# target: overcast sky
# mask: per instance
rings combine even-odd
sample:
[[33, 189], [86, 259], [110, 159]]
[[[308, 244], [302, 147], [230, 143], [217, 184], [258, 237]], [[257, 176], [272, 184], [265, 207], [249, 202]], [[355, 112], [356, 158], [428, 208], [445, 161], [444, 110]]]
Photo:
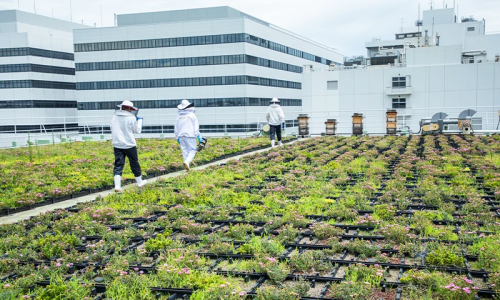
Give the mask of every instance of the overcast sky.
[[[422, 10], [430, 8], [429, 0], [420, 1], [416, 0], [139, 0], [71, 0], [73, 21], [93, 26], [113, 26], [113, 13], [120, 14], [193, 8], [228, 5], [258, 18], [339, 50], [343, 54], [349, 56], [366, 54], [364, 43], [375, 37], [386, 39], [394, 39], [394, 34], [400, 31], [402, 25], [406, 28], [412, 27], [418, 16], [418, 6], [420, 2]], [[500, 32], [500, 0], [455, 0], [458, 7], [458, 17], [472, 15], [477, 19], [486, 19], [486, 32]], [[36, 13], [66, 20], [70, 20], [70, 0], [0, 0], [0, 10], [19, 8], [24, 11], [34, 12], [34, 1], [36, 1]], [[443, 8], [443, 1], [435, 0], [433, 8]], [[444, 0], [445, 5], [452, 8], [454, 0]], [[101, 22], [101, 6], [102, 8], [102, 25]]]

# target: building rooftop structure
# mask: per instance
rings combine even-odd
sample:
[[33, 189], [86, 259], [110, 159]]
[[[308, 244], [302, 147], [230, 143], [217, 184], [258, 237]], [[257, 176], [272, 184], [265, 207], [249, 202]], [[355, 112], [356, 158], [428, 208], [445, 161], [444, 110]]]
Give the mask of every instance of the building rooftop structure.
[[23, 32], [23, 28], [18, 25], [23, 24], [29, 25], [62, 31], [71, 31], [77, 29], [89, 28], [88, 26], [76, 23], [54, 18], [22, 11], [18, 10], [4, 10], [0, 12], [0, 34], [5, 33]]

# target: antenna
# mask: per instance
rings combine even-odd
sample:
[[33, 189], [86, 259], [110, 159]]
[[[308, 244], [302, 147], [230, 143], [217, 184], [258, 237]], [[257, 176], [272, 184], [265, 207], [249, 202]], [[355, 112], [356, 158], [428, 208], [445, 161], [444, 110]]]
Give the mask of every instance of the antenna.
[[430, 10], [433, 10], [433, 5], [434, 1], [432, 0], [430, 0], [429, 5], [430, 3]]
[[402, 34], [403, 32], [403, 26], [404, 18], [401, 18], [401, 27], [400, 30]]
[[18, 0], [18, 10], [20, 10], [20, 0]]
[[70, 4], [70, 20], [72, 23], [72, 2], [73, 1], [69, 0]]
[[100, 8], [101, 18], [101, 27], [105, 27], [103, 25], [103, 19], [102, 8], [102, 4], [100, 4]]
[[36, 0], [34, 0], [34, 12], [36, 15]]
[[420, 25], [421, 27], [423, 23], [422, 22], [420, 19], [420, 3], [418, 6], [418, 18], [416, 22], [416, 26], [418, 27], [418, 35], [417, 33], [418, 41], [418, 47], [420, 47]]

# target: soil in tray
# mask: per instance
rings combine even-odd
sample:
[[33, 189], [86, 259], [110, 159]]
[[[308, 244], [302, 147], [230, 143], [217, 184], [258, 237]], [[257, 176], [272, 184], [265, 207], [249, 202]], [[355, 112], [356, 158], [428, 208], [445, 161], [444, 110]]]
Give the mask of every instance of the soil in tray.
[[[326, 284], [327, 283], [320, 282], [322, 283], [316, 283], [314, 288], [311, 287], [307, 294], [308, 297], [319, 297], [322, 291]], [[285, 281], [283, 284], [283, 286], [289, 286], [294, 287], [296, 283], [296, 281]]]
[[241, 287], [241, 289], [247, 292], [249, 292], [251, 288], [252, 288], [256, 285], [257, 281], [255, 280], [250, 280], [247, 282], [245, 282], [243, 278], [238, 278], [234, 279], [238, 282], [237, 285]]
[[314, 288], [312, 288], [308, 291], [307, 296], [312, 297], [319, 297], [326, 284], [327, 283], [316, 283]]
[[[344, 253], [336, 253], [336, 254], [329, 256], [328, 259], [336, 260], [340, 260], [343, 254]], [[356, 260], [356, 256], [352, 254], [348, 253], [347, 254], [343, 260], [346, 260], [351, 261], [352, 259]]]
[[319, 240], [317, 238], [313, 238], [312, 240], [308, 237], [306, 237], [302, 239], [299, 242], [299, 244], [305, 244], [312, 245], [316, 244]]
[[489, 283], [484, 281], [482, 278], [472, 278], [473, 284], [480, 289], [488, 289], [488, 287]]
[[348, 266], [341, 266], [337, 272], [336, 271], [335, 278], [344, 278], [345, 274], [345, 272], [348, 268]]
[[409, 265], [413, 265], [417, 264], [418, 265], [422, 265], [422, 259], [420, 258], [415, 258], [405, 257], [404, 264]]
[[391, 270], [393, 269], [389, 270], [389, 273], [385, 272], [384, 274], [384, 278], [385, 276], [387, 282], [392, 282], [390, 283], [397, 282], [398, 282], [399, 272], [399, 270]]
[[373, 289], [371, 293], [368, 297], [367, 299], [372, 300], [381, 300], [379, 299], [387, 300], [391, 300], [396, 299], [396, 297], [397, 291], [394, 289], [386, 289], [386, 292], [382, 292], [382, 290], [380, 289]]

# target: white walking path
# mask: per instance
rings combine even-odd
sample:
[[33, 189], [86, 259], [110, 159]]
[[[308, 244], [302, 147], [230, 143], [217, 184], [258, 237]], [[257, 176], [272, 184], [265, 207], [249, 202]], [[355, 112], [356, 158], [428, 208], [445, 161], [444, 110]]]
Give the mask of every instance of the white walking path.
[[[79, 203], [91, 201], [99, 196], [104, 197], [115, 192], [112, 188], [111, 190], [108, 190], [87, 195], [78, 198], [72, 199], [49, 205], [44, 206], [30, 210], [6, 216], [0, 218], [0, 224], [14, 223], [42, 213], [48, 211], [67, 208], [75, 205]], [[270, 150], [270, 147], [235, 156], [227, 159], [219, 160], [211, 163], [192, 168], [192, 170], [201, 170], [213, 165], [216, 165], [228, 162], [230, 160], [237, 160], [245, 156]], [[154, 182], [161, 178], [170, 178], [179, 176], [185, 174], [186, 171], [179, 171], [153, 178], [148, 179], [148, 183]], [[129, 184], [123, 188], [128, 189], [136, 184]], [[285, 147], [299, 140], [296, 140], [284, 145]]]

